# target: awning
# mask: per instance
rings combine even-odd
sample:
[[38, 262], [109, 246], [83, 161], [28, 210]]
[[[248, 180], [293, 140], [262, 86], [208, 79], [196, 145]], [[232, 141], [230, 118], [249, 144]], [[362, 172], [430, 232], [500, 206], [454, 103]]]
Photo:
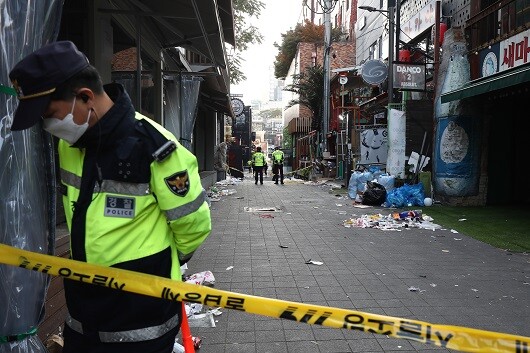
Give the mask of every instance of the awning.
[[206, 89], [201, 91], [201, 99], [203, 104], [207, 106], [211, 109], [224, 114], [233, 118], [235, 115], [232, 108], [228, 94], [206, 88]]
[[113, 0], [108, 2], [109, 6], [99, 8], [99, 12], [111, 14], [113, 18], [131, 38], [141, 37], [141, 49], [155, 60], [159, 60], [161, 48], [182, 47], [198, 54], [205, 58], [204, 63], [220, 73], [222, 90], [229, 92], [229, 78], [225, 42], [235, 45], [234, 34], [233, 11], [230, 0]]
[[509, 71], [499, 73], [491, 76], [474, 80], [467, 83], [462, 87], [458, 89], [445, 93], [441, 94], [441, 103], [446, 103], [451, 101], [463, 99], [483, 94], [521, 84], [528, 82], [530, 82], [530, 65], [526, 65]]

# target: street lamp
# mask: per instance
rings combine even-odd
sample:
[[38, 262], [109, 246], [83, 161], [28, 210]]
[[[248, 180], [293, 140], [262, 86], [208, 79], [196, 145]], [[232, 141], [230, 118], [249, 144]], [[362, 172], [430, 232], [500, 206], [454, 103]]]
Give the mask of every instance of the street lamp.
[[[371, 12], [380, 12], [388, 18], [389, 22], [389, 34], [388, 73], [388, 99], [389, 103], [393, 103], [394, 94], [393, 83], [393, 64], [395, 60], [395, 55], [397, 52], [394, 47], [394, 36], [395, 38], [394, 29], [395, 24], [394, 21], [394, 14], [395, 10], [394, 6], [388, 6], [388, 10], [378, 9], [374, 7], [370, 6], [360, 6], [357, 8]], [[399, 41], [396, 42], [399, 43]]]

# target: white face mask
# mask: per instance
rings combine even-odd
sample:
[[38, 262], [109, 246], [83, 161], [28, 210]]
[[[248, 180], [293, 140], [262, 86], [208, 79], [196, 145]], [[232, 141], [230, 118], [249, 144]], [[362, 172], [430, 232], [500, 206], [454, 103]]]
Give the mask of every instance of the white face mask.
[[43, 124], [43, 129], [53, 135], [66, 141], [71, 145], [75, 143], [85, 132], [89, 127], [88, 121], [90, 117], [90, 110], [88, 115], [87, 120], [84, 124], [80, 125], [76, 124], [73, 119], [73, 112], [75, 105], [76, 101], [74, 97], [74, 100], [71, 112], [65, 116], [63, 120], [56, 118], [48, 118], [44, 119]]

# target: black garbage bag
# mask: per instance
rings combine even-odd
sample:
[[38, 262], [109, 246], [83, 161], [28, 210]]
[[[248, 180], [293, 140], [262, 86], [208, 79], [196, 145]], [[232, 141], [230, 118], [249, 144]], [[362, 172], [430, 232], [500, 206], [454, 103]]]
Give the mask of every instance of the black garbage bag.
[[367, 189], [364, 191], [362, 201], [363, 204], [368, 205], [380, 206], [385, 202], [387, 193], [384, 186], [376, 182], [368, 181], [367, 184]]

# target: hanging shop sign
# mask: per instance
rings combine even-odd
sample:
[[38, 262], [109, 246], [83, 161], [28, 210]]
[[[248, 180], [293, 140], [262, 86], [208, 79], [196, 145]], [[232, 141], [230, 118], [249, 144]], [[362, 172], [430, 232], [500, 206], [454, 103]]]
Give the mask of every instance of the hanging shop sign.
[[244, 103], [241, 99], [237, 98], [232, 98], [231, 100], [231, 104], [235, 115], [236, 117], [242, 115], [244, 108]]
[[430, 1], [406, 22], [401, 25], [399, 36], [399, 40], [406, 43], [418, 36], [436, 23], [435, 15], [436, 1], [432, 0], [434, 1]]
[[372, 59], [367, 61], [362, 65], [361, 70], [361, 76], [366, 83], [374, 85], [380, 84], [386, 80], [388, 76], [388, 67], [382, 60]]
[[530, 33], [530, 28], [525, 31], [517, 34], [500, 42], [499, 55], [499, 67], [498, 71], [500, 72], [530, 63], [530, 45], [529, 41]]
[[530, 63], [530, 45], [528, 39], [530, 36], [530, 29], [527, 30], [499, 42], [493, 44], [479, 51], [480, 77], [485, 77]]
[[426, 67], [424, 63], [401, 63], [395, 62], [393, 65], [393, 87], [397, 89], [415, 91], [424, 91], [426, 87]]

